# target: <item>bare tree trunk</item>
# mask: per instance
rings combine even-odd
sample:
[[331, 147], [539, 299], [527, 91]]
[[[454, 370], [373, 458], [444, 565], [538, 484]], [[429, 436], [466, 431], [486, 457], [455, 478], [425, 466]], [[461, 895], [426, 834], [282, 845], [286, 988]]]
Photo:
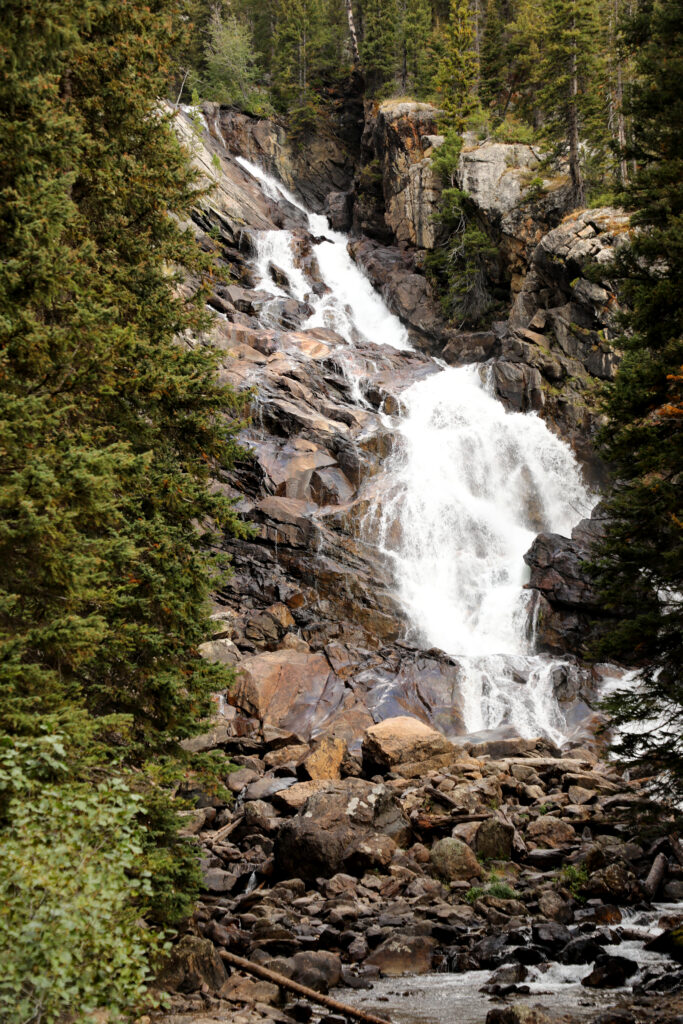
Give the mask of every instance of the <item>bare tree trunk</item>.
[[578, 82], [578, 63], [576, 49], [576, 41], [574, 41], [571, 62], [570, 85], [570, 98], [568, 114], [569, 144], [569, 155], [570, 175], [572, 183], [573, 198], [577, 207], [585, 204], [585, 191], [580, 161], [579, 115], [578, 104], [579, 87]]
[[345, 0], [349, 30], [351, 41], [354, 65], [356, 67], [360, 67], [360, 57], [357, 34], [356, 32], [352, 6], [352, 0]]
[[628, 166], [625, 155], [626, 139], [626, 128], [623, 107], [623, 73], [622, 62], [618, 47], [618, 27], [620, 0], [612, 0], [610, 19], [610, 41], [612, 81], [611, 85], [610, 98], [612, 129], [619, 152], [619, 160], [620, 180], [623, 187], [629, 184]]
[[324, 995], [269, 969], [223, 949], [219, 949], [219, 954], [224, 961], [232, 966], [270, 982], [296, 994], [303, 996], [312, 1002], [367, 1024], [391, 1024], [387, 1019], [381, 1018], [361, 1009], [343, 1003], [329, 996]]

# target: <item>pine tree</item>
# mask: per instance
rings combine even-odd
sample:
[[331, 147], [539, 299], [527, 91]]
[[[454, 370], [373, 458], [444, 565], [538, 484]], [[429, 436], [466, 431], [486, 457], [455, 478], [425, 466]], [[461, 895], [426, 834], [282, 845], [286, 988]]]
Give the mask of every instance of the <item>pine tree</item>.
[[401, 83], [404, 91], [413, 91], [420, 97], [428, 91], [431, 77], [431, 70], [429, 58], [429, 42], [432, 26], [431, 6], [428, 0], [405, 0], [402, 11], [401, 26]]
[[545, 0], [548, 28], [542, 70], [542, 84], [539, 97], [546, 118], [545, 133], [548, 139], [567, 151], [572, 191], [572, 200], [575, 206], [585, 205], [586, 190], [582, 151], [582, 143], [590, 133], [593, 137], [589, 141], [597, 142], [598, 135], [594, 128], [599, 120], [597, 87], [600, 75], [601, 54], [603, 53], [602, 32], [597, 0]]
[[501, 0], [488, 0], [486, 9], [480, 54], [481, 74], [480, 92], [482, 102], [485, 107], [493, 107], [501, 114], [505, 83], [506, 61], [502, 4]]
[[665, 791], [683, 796], [683, 509], [682, 505], [683, 457], [683, 144], [680, 127], [683, 110], [683, 9], [677, 0], [659, 0], [642, 4], [625, 34], [635, 56], [636, 80], [626, 108], [634, 123], [634, 156], [639, 170], [626, 194], [636, 232], [618, 257], [613, 271], [624, 279], [624, 294], [631, 307], [622, 344], [627, 352], [607, 402], [608, 424], [603, 433], [604, 451], [614, 471], [615, 483], [607, 504], [608, 523], [606, 540], [597, 554], [595, 571], [605, 604], [619, 619], [595, 654], [641, 666], [641, 683], [612, 697], [607, 705], [616, 727], [625, 729], [616, 749], [625, 761], [659, 777]]
[[317, 104], [314, 87], [321, 70], [326, 40], [327, 25], [321, 0], [281, 0], [277, 12], [274, 42], [273, 86], [280, 108], [294, 116], [293, 125], [296, 131], [304, 131], [312, 125], [315, 119]]
[[370, 95], [374, 95], [395, 78], [399, 69], [398, 51], [399, 43], [399, 21], [397, 0], [362, 0], [362, 33], [361, 56], [367, 89]]
[[[196, 650], [209, 631], [207, 596], [218, 566], [213, 555], [218, 530], [243, 531], [231, 503], [213, 492], [212, 480], [234, 461], [240, 401], [216, 380], [214, 355], [205, 347], [178, 340], [207, 326], [203, 289], [186, 300], [179, 289], [182, 266], [205, 278], [211, 271], [190, 233], [181, 229], [198, 198], [197, 182], [159, 101], [183, 27], [182, 7], [171, 0], [155, 0], [143, 6], [100, 0], [72, 6], [52, 0], [7, 0], [0, 29], [3, 74], [0, 78], [0, 220], [5, 258], [0, 269], [0, 451], [0, 562], [0, 669], [2, 745], [13, 747], [18, 738], [53, 733], [63, 735], [71, 774], [81, 780], [100, 770], [124, 773], [175, 754], [178, 740], [197, 731], [213, 691], [229, 685], [231, 673], [201, 661]], [[158, 869], [154, 882], [159, 916], [175, 917], [186, 908], [195, 871], [175, 835], [170, 805], [160, 790], [147, 790], [144, 807]]]
[[207, 99], [230, 104], [238, 104], [243, 108], [248, 108], [253, 97], [259, 76], [256, 52], [248, 25], [232, 15], [223, 15], [217, 5], [212, 11], [205, 50], [205, 72], [202, 89], [203, 96]]
[[436, 72], [433, 83], [439, 102], [446, 113], [449, 123], [459, 131], [464, 130], [468, 117], [476, 110], [478, 103], [476, 92], [478, 73], [478, 64], [475, 48], [475, 31], [468, 0], [451, 0], [449, 18], [444, 40], [444, 52]]

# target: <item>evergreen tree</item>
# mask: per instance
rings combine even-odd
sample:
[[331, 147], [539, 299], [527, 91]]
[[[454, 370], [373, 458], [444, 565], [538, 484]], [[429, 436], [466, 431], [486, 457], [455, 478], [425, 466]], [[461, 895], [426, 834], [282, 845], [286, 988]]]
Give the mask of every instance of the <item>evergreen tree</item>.
[[482, 102], [485, 107], [494, 107], [500, 115], [502, 111], [506, 74], [506, 62], [503, 13], [501, 0], [488, 0], [485, 17], [480, 54], [481, 73], [480, 92]]
[[205, 98], [223, 103], [233, 103], [247, 109], [253, 100], [259, 75], [257, 57], [249, 27], [232, 15], [223, 16], [219, 6], [215, 6], [212, 11], [205, 51], [205, 72], [202, 93]]
[[398, 72], [399, 20], [397, 0], [362, 0], [362, 33], [361, 56], [368, 91], [372, 96], [395, 79]]
[[581, 144], [591, 135], [588, 141], [597, 142], [596, 122], [599, 122], [598, 95], [601, 55], [603, 51], [601, 26], [597, 0], [545, 0], [547, 15], [547, 35], [542, 69], [542, 82], [539, 99], [546, 118], [545, 133], [548, 139], [567, 151], [573, 203], [577, 207], [585, 204], [586, 188]]
[[278, 8], [274, 41], [273, 85], [279, 107], [293, 116], [292, 124], [295, 130], [305, 130], [313, 124], [317, 109], [317, 99], [314, 89], [324, 63], [323, 58], [328, 27], [324, 14], [323, 0], [282, 0]]
[[429, 42], [432, 26], [431, 6], [428, 0], [405, 0], [402, 11], [401, 28], [401, 53], [402, 57], [401, 80], [404, 91], [414, 91], [419, 97], [428, 92], [431, 76], [431, 69], [429, 57]]
[[468, 117], [476, 110], [478, 103], [476, 91], [478, 75], [478, 64], [475, 48], [475, 31], [468, 0], [451, 0], [449, 19], [444, 38], [444, 51], [435, 75], [433, 83], [439, 102], [446, 113], [449, 123], [459, 131], [464, 130]]
[[633, 122], [638, 172], [626, 195], [636, 232], [618, 258], [614, 272], [624, 278], [624, 291], [631, 308], [623, 344], [626, 354], [606, 406], [610, 421], [603, 433], [604, 450], [617, 478], [607, 505], [608, 523], [606, 540], [597, 554], [595, 572], [606, 606], [618, 614], [618, 622], [596, 652], [597, 656], [614, 658], [642, 666], [640, 684], [611, 698], [607, 704], [615, 725], [626, 729], [616, 749], [625, 761], [658, 776], [667, 792], [683, 796], [683, 510], [682, 506], [683, 456], [683, 143], [680, 128], [683, 112], [683, 8], [678, 0], [647, 0], [628, 27], [627, 40], [636, 56], [636, 79], [627, 107]]
[[[83, 784], [118, 775], [124, 788], [140, 790], [138, 867], [152, 877], [144, 900], [137, 902], [131, 885], [133, 919], [147, 913], [161, 920], [177, 919], [188, 910], [198, 875], [191, 848], [178, 839], [172, 804], [161, 786], [146, 783], [146, 771], [173, 776], [178, 740], [198, 731], [212, 691], [227, 687], [232, 673], [199, 659], [196, 647], [209, 633], [207, 594], [220, 565], [214, 563], [216, 530], [243, 531], [232, 505], [210, 485], [235, 458], [240, 401], [217, 381], [212, 351], [186, 340], [207, 326], [204, 289], [183, 299], [180, 266], [203, 278], [212, 272], [189, 231], [181, 229], [201, 193], [159, 99], [178, 53], [185, 22], [181, 3], [153, 0], [144, 5], [95, 0], [72, 6], [53, 0], [7, 0], [0, 29], [0, 223], [5, 257], [0, 268], [0, 451], [0, 562], [0, 749], [10, 753], [43, 736], [59, 737], [66, 754], [59, 780]], [[81, 854], [73, 848], [73, 871]]]

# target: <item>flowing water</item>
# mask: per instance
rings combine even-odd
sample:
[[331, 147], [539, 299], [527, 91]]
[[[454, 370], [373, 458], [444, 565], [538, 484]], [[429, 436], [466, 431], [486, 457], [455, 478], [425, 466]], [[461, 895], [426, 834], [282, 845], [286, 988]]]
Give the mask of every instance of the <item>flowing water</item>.
[[[539, 531], [568, 534], [595, 502], [585, 485], [572, 451], [534, 414], [507, 413], [489, 389], [485, 367], [443, 368], [402, 392], [403, 416], [391, 423], [402, 441], [385, 466], [377, 503], [367, 522], [382, 552], [394, 565], [397, 592], [412, 627], [413, 636], [424, 648], [438, 647], [457, 660], [462, 672], [463, 717], [469, 733], [510, 725], [522, 736], [543, 734], [561, 743], [568, 728], [551, 686], [558, 671], [572, 672], [571, 664], [534, 653], [533, 624], [523, 556]], [[331, 230], [325, 217], [311, 213], [275, 179], [241, 157], [236, 159], [258, 181], [268, 197], [304, 212], [326, 293], [318, 296], [296, 259], [293, 235], [285, 230], [263, 232], [256, 238], [258, 286], [276, 296], [289, 294], [272, 282], [271, 264], [286, 272], [291, 296], [313, 308], [305, 327], [325, 326], [339, 332], [351, 350], [360, 338], [400, 350], [411, 349], [407, 332], [347, 253], [347, 236]], [[355, 395], [362, 401], [360, 381], [356, 380]]]

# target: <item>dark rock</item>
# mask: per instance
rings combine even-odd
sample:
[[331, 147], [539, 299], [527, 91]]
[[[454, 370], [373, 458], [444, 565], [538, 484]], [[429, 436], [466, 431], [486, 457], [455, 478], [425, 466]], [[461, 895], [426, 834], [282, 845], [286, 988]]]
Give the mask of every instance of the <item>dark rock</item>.
[[324, 210], [327, 217], [333, 230], [345, 232], [350, 229], [352, 220], [353, 198], [353, 194], [349, 192], [331, 192], [326, 196]]
[[553, 921], [545, 921], [536, 923], [532, 927], [532, 936], [534, 943], [554, 953], [559, 952], [571, 939], [571, 934], [565, 926]]
[[284, 877], [298, 877], [312, 882], [318, 877], [328, 877], [340, 871], [346, 856], [363, 840], [379, 832], [399, 843], [408, 840], [410, 833], [395, 795], [383, 786], [349, 778], [338, 782], [320, 783], [320, 790], [310, 797], [297, 816], [284, 824], [278, 834], [275, 847], [275, 864], [277, 872]]
[[589, 975], [582, 979], [581, 983], [584, 987], [597, 988], [611, 988], [623, 986], [628, 978], [634, 975], [638, 969], [638, 964], [634, 961], [624, 957], [603, 954], [596, 960], [594, 969]]
[[602, 947], [590, 937], [578, 937], [570, 940], [560, 951], [556, 956], [558, 962], [565, 964], [583, 964], [594, 963], [603, 953]]
[[476, 833], [474, 843], [474, 849], [477, 855], [485, 860], [510, 860], [512, 856], [512, 842], [515, 830], [514, 826], [495, 818], [490, 818], [481, 823]]

